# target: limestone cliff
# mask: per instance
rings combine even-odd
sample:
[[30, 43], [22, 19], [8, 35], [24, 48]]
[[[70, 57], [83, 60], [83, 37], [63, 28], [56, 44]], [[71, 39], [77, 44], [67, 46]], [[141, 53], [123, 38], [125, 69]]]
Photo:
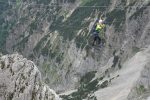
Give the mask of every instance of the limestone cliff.
[[0, 57], [0, 100], [61, 100], [58, 95], [45, 84], [44, 83], [41, 79], [41, 75], [39, 71], [33, 62], [28, 60], [20, 55], [16, 54], [12, 54], [14, 55], [7, 55]]

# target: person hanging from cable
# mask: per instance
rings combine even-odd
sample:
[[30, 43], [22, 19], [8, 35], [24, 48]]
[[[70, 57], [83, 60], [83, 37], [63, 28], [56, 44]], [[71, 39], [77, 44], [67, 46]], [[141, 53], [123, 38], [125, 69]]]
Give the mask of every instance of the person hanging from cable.
[[[96, 42], [98, 42], [98, 45], [101, 47], [104, 45], [105, 41], [104, 37], [105, 39], [104, 32], [105, 31], [103, 31], [105, 27], [105, 24], [103, 19], [101, 17], [100, 19], [96, 21], [96, 23], [93, 28], [92, 37], [93, 35], [93, 41], [92, 46], [94, 46]], [[100, 33], [100, 37], [99, 35]], [[97, 45], [97, 44], [96, 44], [96, 45]]]

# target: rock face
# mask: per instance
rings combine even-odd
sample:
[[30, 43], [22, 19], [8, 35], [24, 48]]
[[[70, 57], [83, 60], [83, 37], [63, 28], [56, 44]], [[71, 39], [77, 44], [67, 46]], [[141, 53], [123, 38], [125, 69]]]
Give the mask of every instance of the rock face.
[[20, 55], [16, 54], [12, 54], [14, 55], [7, 55], [0, 57], [0, 100], [62, 100], [60, 99], [59, 99], [58, 95], [45, 84], [43, 83], [41, 79], [41, 75], [39, 71], [33, 62], [28, 60]]
[[150, 62], [146, 64], [143, 68], [144, 68], [141, 72], [140, 76], [136, 82], [131, 90], [131, 91], [128, 97], [128, 100], [150, 100], [149, 95], [150, 97]]
[[96, 73], [96, 71], [94, 72], [87, 73], [80, 81], [81, 84], [80, 84], [78, 89], [77, 90], [68, 92], [61, 94], [61, 97], [65, 99], [63, 100], [148, 100], [148, 98], [150, 95], [150, 74], [149, 76], [150, 67], [149, 62], [150, 64], [149, 58], [150, 60], [150, 47], [149, 47], [137, 53], [132, 57], [123, 63], [121, 68], [118, 71], [111, 67], [113, 64], [113, 60], [111, 60], [102, 68], [101, 69], [103, 73]]
[[[128, 87], [128, 84], [125, 84], [126, 78], [131, 77], [127, 73], [133, 72], [131, 79], [134, 77], [132, 81], [130, 80], [129, 84], [130, 88], [128, 88], [124, 99], [128, 99], [139, 98], [136, 96], [140, 93], [136, 91], [140, 87], [144, 92], [148, 87], [148, 79], [143, 78], [148, 75], [148, 72], [143, 74], [140, 79], [140, 74], [138, 74], [142, 72], [144, 65], [140, 65], [139, 61], [145, 63], [142, 59], [146, 57], [142, 52], [143, 48], [149, 49], [148, 47], [150, 43], [150, 0], [17, 0], [12, 2], [10, 1], [2, 0], [0, 8], [0, 29], [0, 50], [4, 53], [10, 53], [19, 52], [25, 57], [31, 60], [38, 65], [40, 71], [43, 79], [50, 87], [59, 93], [66, 91], [70, 91], [66, 94], [61, 96], [66, 100], [75, 99], [73, 100], [92, 99], [109, 100], [111, 99], [106, 97], [120, 98], [116, 96], [121, 96], [123, 92], [118, 95], [119, 92], [123, 85]], [[92, 26], [99, 15], [103, 15], [106, 20], [105, 40], [106, 42], [105, 47], [98, 49], [91, 46], [92, 39], [90, 34]], [[141, 83], [141, 80], [146, 80], [146, 83]], [[116, 84], [123, 84], [120, 88]], [[134, 65], [134, 60], [138, 64]], [[104, 96], [100, 95], [100, 93], [104, 93]], [[141, 69], [137, 70], [139, 65]], [[125, 63], [129, 63], [126, 67]], [[117, 94], [115, 96], [111, 93]], [[128, 90], [131, 90], [130, 94]], [[145, 98], [147, 98], [147, 94], [146, 94]], [[147, 54], [149, 52], [144, 52]], [[117, 90], [116, 92], [111, 92]]]
[[[150, 78], [149, 74], [150, 68], [150, 64], [149, 66], [150, 60], [149, 62], [150, 56], [150, 47], [142, 51], [137, 53], [131, 58], [126, 61], [123, 65], [123, 68], [115, 72], [111, 72], [110, 74], [110, 78], [108, 78], [106, 79], [108, 80], [114, 77], [110, 82], [106, 88], [102, 89], [99, 90], [95, 92], [95, 94], [98, 100], [147, 100], [150, 94], [150, 82], [149, 84]], [[118, 76], [117, 75], [119, 76], [117, 77], [114, 76]]]

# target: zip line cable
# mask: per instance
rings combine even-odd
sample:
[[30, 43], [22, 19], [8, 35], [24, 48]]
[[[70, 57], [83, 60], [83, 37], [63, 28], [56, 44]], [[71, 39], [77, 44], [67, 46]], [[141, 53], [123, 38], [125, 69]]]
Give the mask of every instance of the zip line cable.
[[[28, 7], [32, 7], [33, 5], [33, 7], [38, 6], [43, 7], [67, 7], [64, 5], [65, 6], [61, 5], [63, 6], [59, 5], [43, 5], [41, 6], [41, 4], [37, 5], [39, 4], [34, 4], [32, 5], [28, 5]], [[77, 8], [91, 8], [95, 9], [102, 8], [108, 8], [110, 6], [77, 6]], [[117, 8], [112, 8], [115, 9], [124, 9], [121, 7], [115, 7]], [[41, 9], [47, 9], [45, 8], [38, 8]], [[0, 5], [2, 5], [1, 3]], [[68, 7], [69, 7], [69, 6], [68, 5]]]
[[[79, 6], [82, 7], [95, 7], [93, 6]], [[97, 7], [109, 7], [107, 6], [94, 6]], [[118, 23], [122, 21], [115, 21], [113, 23], [119, 22]], [[121, 28], [114, 28], [117, 29], [123, 29]], [[43, 15], [43, 18], [47, 15], [46, 13], [44, 17]], [[7, 31], [5, 30], [1, 30], [1, 32], [3, 31]], [[38, 23], [40, 21], [40, 17], [39, 19]], [[37, 5], [36, 3], [35, 5]], [[49, 4], [48, 6], [50, 6]], [[68, 26], [67, 24], [66, 26]], [[40, 5], [40, 4], [39, 3], [39, 5]], [[44, 6], [45, 6], [45, 5], [44, 4]], [[43, 12], [43, 14], [44, 14], [44, 13]], [[107, 23], [108, 23], [108, 22], [107, 21]], [[110, 23], [111, 23], [111, 22], [110, 21]], [[64, 25], [63, 24], [63, 26], [64, 26]], [[28, 30], [28, 27], [27, 28]], [[80, 42], [80, 44], [81, 44], [81, 43]], [[83, 44], [83, 43], [82, 42], [82, 44]]]
[[[70, 7], [69, 5], [62, 4], [60, 5], [59, 4], [57, 5], [56, 3], [55, 5], [44, 5], [44, 4], [31, 4], [31, 3], [29, 3], [29, 6], [33, 5], [33, 6], [36, 6], [37, 5], [37, 6], [50, 6], [51, 7], [52, 6], [52, 7], [64, 7], [64, 6], [67, 7], [67, 6]], [[89, 7], [89, 8], [91, 7], [91, 8], [108, 8], [109, 6], [77, 6], [77, 8], [80, 8], [80, 7], [82, 8], [83, 7], [84, 8], [84, 7], [86, 8]], [[130, 5], [126, 5], [126, 6], [117, 6], [117, 8], [121, 7], [122, 8], [122, 7], [140, 7], [138, 4], [137, 6], [130, 6]], [[9, 4], [12, 3], [12, 4], [16, 4], [17, 2], [2, 2], [1, 0], [0, 3]], [[150, 6], [147, 6], [147, 5], [144, 6], [143, 4], [144, 7], [150, 7]], [[142, 6], [141, 6], [142, 7]]]
[[[119, 23], [123, 21], [112, 21], [111, 23], [110, 21], [107, 21], [106, 24], [111, 24], [112, 23], [113, 24], [113, 23]], [[70, 25], [63, 25], [59, 27], [69, 27], [70, 28], [70, 27], [75, 27]], [[44, 15], [41, 19], [44, 18], [46, 15], [48, 15], [48, 13]], [[39, 23], [40, 20], [40, 18], [38, 18], [37, 23]], [[122, 29], [122, 28], [115, 28], [115, 29]], [[7, 31], [7, 30], [1, 30], [1, 33], [2, 31]], [[121, 20], [125, 20], [125, 19], [121, 19]], [[44, 12], [43, 13], [44, 14]], [[49, 13], [50, 13], [50, 12]], [[28, 27], [27, 28], [28, 28]]]
[[[47, 6], [52, 7], [60, 7], [58, 6], [62, 7], [65, 6], [66, 7], [68, 5], [50, 5], [36, 4], [29, 4], [28, 7], [30, 7], [36, 5], [43, 6], [43, 7]], [[100, 8], [107, 8], [108, 10], [109, 6], [77, 6], [77, 8], [97, 8], [95, 9]], [[4, 2], [0, 1], [0, 3], [10, 4], [11, 3], [15, 3], [16, 4], [18, 2]], [[119, 6], [117, 7], [112, 9], [123, 9], [123, 7], [121, 6]], [[123, 6], [126, 7], [140, 7], [138, 6]], [[7, 10], [8, 11], [13, 9], [7, 9], [4, 13], [5, 13], [6, 12], [7, 14]], [[146, 7], [150, 7], [150, 6], [143, 6]], [[39, 9], [41, 9], [40, 7]], [[15, 8], [14, 7], [14, 9], [15, 9]], [[105, 15], [106, 17], [106, 14]], [[3, 14], [3, 13], [2, 13], [2, 14]]]
[[[106, 24], [110, 23], [114, 24], [112, 23], [119, 23], [123, 21], [115, 21], [113, 22], [106, 22]], [[62, 27], [67, 27], [68, 26], [70, 29], [70, 27], [71, 26], [67, 25], [62, 25]], [[41, 21], [40, 18], [38, 18], [37, 23], [39, 23]], [[49, 15], [47, 14], [49, 13], [45, 14], [41, 19], [45, 17], [47, 15]], [[6, 31], [8, 30], [1, 30], [0, 32]], [[29, 25], [26, 29], [26, 32], [27, 30], [30, 26]], [[116, 29], [123, 29], [121, 28], [113, 28]], [[44, 14], [44, 12], [42, 13]], [[72, 27], [74, 27], [73, 25]], [[122, 18], [122, 20], [123, 20], [123, 19]]]
[[[107, 8], [108, 9], [109, 6], [78, 6], [77, 9], [78, 7], [91, 7], [91, 8], [101, 8], [102, 7], [102, 8]], [[42, 4], [30, 4], [28, 5], [30, 7], [30, 5], [42, 5], [42, 6], [52, 6], [54, 7], [59, 5], [42, 5]], [[5, 11], [0, 16], [2, 16], [4, 14], [7, 13], [7, 11], [9, 11], [9, 10], [13, 10], [13, 9], [8, 9]], [[1, 3], [9, 3], [9, 2], [2, 2], [2, 1], [0, 1]], [[139, 6], [130, 6], [130, 7], [139, 7]], [[60, 5], [60, 6], [66, 6], [66, 5]], [[114, 8], [114, 9], [120, 9], [120, 8]], [[106, 16], [106, 11], [104, 15]], [[17, 2], [13, 2], [13, 3], [17, 3]], [[150, 6], [147, 6], [147, 7], [150, 7]], [[41, 9], [40, 7], [39, 9]], [[122, 20], [124, 20], [122, 19]], [[15, 8], [14, 8], [15, 9]], [[115, 21], [116, 22], [116, 21]], [[108, 23], [109, 23], [109, 22]]]
[[[0, 32], [9, 31], [6, 29], [7, 30], [4, 29], [2, 30], [0, 30]], [[111, 28], [114, 29], [123, 29], [121, 28]], [[66, 26], [67, 26], [67, 25], [66, 24]], [[70, 26], [70, 28], [71, 28], [71, 27]], [[57, 29], [56, 30], [57, 32]]]

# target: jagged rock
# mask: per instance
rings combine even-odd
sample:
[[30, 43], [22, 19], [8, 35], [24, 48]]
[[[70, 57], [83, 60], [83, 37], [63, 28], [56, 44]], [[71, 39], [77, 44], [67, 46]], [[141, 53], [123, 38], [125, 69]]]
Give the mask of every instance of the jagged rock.
[[149, 100], [150, 98], [148, 99], [148, 98], [150, 95], [150, 62], [148, 63], [146, 64], [148, 65], [146, 65], [141, 73], [141, 74], [135, 85], [132, 89], [129, 95], [128, 100], [145, 100]]
[[7, 55], [0, 57], [0, 100], [60, 100], [60, 99], [53, 90], [50, 89], [47, 85], [42, 82], [41, 75], [35, 64], [31, 61], [28, 60], [22, 56], [17, 54], [13, 54], [11, 55]]

